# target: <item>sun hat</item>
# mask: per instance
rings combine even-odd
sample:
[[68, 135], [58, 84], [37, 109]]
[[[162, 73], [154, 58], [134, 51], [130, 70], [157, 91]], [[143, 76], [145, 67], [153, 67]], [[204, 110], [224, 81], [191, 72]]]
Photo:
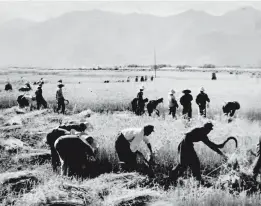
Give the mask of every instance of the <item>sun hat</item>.
[[145, 88], [143, 84], [141, 87], [140, 85], [140, 90], [144, 90]]
[[183, 90], [182, 92], [186, 94], [187, 93], [191, 93], [191, 90], [187, 89]]

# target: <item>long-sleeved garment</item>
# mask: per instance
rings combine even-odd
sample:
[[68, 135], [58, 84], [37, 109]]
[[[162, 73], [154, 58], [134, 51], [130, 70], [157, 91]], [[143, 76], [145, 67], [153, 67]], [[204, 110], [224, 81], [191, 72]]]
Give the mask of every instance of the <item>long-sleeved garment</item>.
[[223, 153], [218, 149], [216, 144], [209, 140], [206, 130], [204, 127], [199, 127], [201, 128], [196, 128], [191, 131], [187, 133], [180, 143], [178, 147], [179, 159], [179, 164], [172, 170], [172, 174], [171, 175], [173, 180], [175, 180], [185, 171], [187, 167], [190, 167], [192, 171], [194, 177], [195, 177], [199, 180], [201, 180], [200, 166], [200, 162], [194, 148], [194, 143], [197, 142], [201, 141], [204, 143], [213, 150], [219, 154], [222, 155]]
[[221, 108], [223, 109], [223, 113], [226, 115], [230, 115], [228, 116], [233, 117], [235, 113], [235, 112], [238, 108], [238, 103], [236, 102], [228, 102]]
[[200, 115], [206, 117], [206, 103], [209, 102], [210, 102], [210, 100], [207, 94], [203, 92], [201, 92], [197, 95], [196, 100], [197, 105], [198, 103]]
[[187, 116], [189, 120], [192, 116], [192, 110], [191, 103], [193, 99], [192, 95], [191, 95], [187, 93], [188, 94], [184, 94], [180, 99], [180, 103], [183, 107], [182, 115], [183, 113], [183, 115], [187, 115]]
[[169, 115], [172, 114], [173, 118], [176, 118], [176, 109], [179, 107], [177, 102], [174, 96], [175, 95], [169, 95], [168, 98], [169, 113]]

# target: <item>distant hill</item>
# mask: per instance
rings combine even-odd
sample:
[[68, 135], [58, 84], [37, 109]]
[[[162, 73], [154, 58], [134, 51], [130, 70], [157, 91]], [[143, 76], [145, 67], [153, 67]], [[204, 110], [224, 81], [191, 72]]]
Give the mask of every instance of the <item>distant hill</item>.
[[191, 10], [185, 12], [180, 14], [166, 17], [161, 17], [135, 13], [126, 15], [98, 10], [88, 11], [76, 11], [42, 22], [31, 22], [23, 19], [13, 20], [0, 25], [0, 66], [45, 66], [60, 67], [131, 64], [153, 64], [153, 51], [155, 46], [157, 54], [157, 63], [200, 65], [207, 63], [222, 65], [247, 65], [245, 64], [261, 65], [261, 11], [249, 7], [229, 12], [221, 16], [213, 16], [204, 12]]

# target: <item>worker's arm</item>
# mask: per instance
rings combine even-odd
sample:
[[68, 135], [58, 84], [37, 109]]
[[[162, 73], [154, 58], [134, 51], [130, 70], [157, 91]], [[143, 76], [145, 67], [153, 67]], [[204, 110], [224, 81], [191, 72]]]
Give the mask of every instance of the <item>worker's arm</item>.
[[199, 98], [199, 94], [196, 98], [196, 102], [199, 106], [200, 103]]
[[207, 94], [206, 95], [206, 101], [209, 102], [210, 102], [210, 100]]
[[147, 147], [149, 148], [151, 155], [152, 153], [152, 148], [150, 143], [147, 143]]
[[222, 151], [218, 149], [218, 145], [211, 141], [210, 141], [208, 137], [206, 135], [206, 139], [205, 137], [202, 141], [204, 143], [210, 148], [214, 151], [221, 155], [222, 156], [227, 159], [227, 158], [223, 153]]

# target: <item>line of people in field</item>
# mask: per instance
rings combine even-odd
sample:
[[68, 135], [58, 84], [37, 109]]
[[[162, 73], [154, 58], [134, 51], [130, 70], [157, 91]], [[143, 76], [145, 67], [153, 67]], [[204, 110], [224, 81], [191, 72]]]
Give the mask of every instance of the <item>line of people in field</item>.
[[[182, 111], [182, 115], [189, 120], [192, 118], [192, 105], [193, 97], [191, 94], [191, 90], [187, 89], [182, 91], [183, 93], [182, 97], [180, 99], [180, 103], [183, 107]], [[201, 116], [206, 117], [206, 113], [207, 107], [210, 102], [210, 98], [208, 96], [205, 92], [205, 90], [203, 87], [200, 89], [200, 93], [196, 96], [196, 104], [198, 105], [199, 113]], [[177, 109], [179, 106], [175, 96], [175, 90], [172, 89], [168, 94], [168, 99], [169, 115], [172, 115], [173, 118], [177, 119], [176, 114]], [[144, 91], [144, 86], [141, 86], [136, 98], [135, 99], [137, 100], [136, 105], [137, 103], [136, 110], [137, 110], [136, 114], [140, 115], [145, 113], [145, 103], [149, 101], [148, 100], [147, 98], [143, 99]], [[235, 111], [240, 109], [240, 104], [236, 101], [232, 101], [234, 102], [226, 102], [222, 107], [222, 108], [224, 115], [231, 117], [230, 118], [234, 116], [235, 112]], [[231, 121], [231, 119], [228, 120]]]

